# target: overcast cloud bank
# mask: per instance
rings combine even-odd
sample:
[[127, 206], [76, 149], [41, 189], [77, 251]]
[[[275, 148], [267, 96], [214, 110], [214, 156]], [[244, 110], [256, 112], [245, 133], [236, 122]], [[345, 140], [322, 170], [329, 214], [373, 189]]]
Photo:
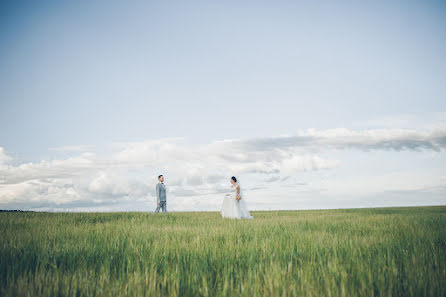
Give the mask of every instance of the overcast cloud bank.
[[[353, 131], [346, 129], [317, 130], [311, 129], [291, 136], [269, 137], [253, 139], [238, 139], [217, 141], [201, 146], [186, 145], [184, 139], [163, 139], [111, 144], [106, 153], [97, 148], [78, 146], [51, 148], [52, 151], [67, 151], [74, 155], [64, 159], [17, 164], [4, 147], [0, 147], [0, 209], [62, 210], [150, 210], [154, 200], [154, 187], [158, 173], [165, 173], [169, 190], [170, 210], [218, 210], [221, 195], [227, 190], [229, 176], [234, 175], [241, 177], [251, 204], [258, 209], [276, 209], [297, 208], [286, 199], [273, 202], [262, 197], [295, 195], [298, 202], [300, 198], [308, 200], [297, 205], [306, 208], [319, 205], [308, 201], [324, 197], [328, 199], [350, 192], [359, 193], [364, 197], [390, 191], [395, 195], [404, 191], [419, 192], [434, 188], [435, 196], [445, 192], [446, 181], [442, 176], [435, 180], [426, 175], [417, 180], [433, 180], [429, 185], [412, 186], [417, 183], [407, 183], [417, 174], [400, 174], [386, 185], [386, 178], [372, 182], [355, 178], [354, 173], [350, 179], [333, 177], [317, 179], [317, 171], [335, 171], [344, 164], [342, 160], [327, 158], [331, 151], [342, 150], [409, 152], [416, 154], [426, 150], [443, 154], [446, 144], [446, 129], [437, 128], [430, 130], [385, 129]], [[294, 190], [306, 184], [293, 177], [306, 173], [310, 175], [316, 173], [312, 186], [302, 191], [285, 193], [290, 187]], [[365, 206], [356, 200], [340, 206]], [[333, 205], [327, 203], [325, 207], [337, 207], [333, 199]], [[281, 189], [274, 190], [279, 184]]]

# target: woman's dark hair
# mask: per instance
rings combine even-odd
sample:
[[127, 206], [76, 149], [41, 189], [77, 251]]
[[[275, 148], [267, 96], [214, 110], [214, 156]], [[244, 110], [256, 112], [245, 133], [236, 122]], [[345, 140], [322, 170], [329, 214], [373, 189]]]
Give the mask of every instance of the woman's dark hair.
[[232, 176], [231, 179], [235, 182], [237, 182], [237, 180], [235, 176]]

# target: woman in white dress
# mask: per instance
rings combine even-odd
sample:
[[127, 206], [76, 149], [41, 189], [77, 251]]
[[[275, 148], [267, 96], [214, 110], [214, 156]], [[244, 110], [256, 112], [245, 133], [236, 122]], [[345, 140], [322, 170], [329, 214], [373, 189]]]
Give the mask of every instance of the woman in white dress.
[[232, 176], [230, 182], [231, 180], [231, 192], [225, 195], [222, 205], [221, 214], [223, 218], [232, 218], [241, 219], [243, 218], [250, 219], [254, 218], [250, 214], [247, 208], [244, 197], [242, 194], [240, 184], [237, 180], [235, 176]]

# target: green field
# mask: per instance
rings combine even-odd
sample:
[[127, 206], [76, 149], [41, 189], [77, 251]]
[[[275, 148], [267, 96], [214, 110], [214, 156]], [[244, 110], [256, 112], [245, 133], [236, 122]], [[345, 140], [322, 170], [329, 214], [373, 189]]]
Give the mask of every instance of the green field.
[[155, 216], [149, 213], [0, 213], [0, 296], [368, 296], [446, 296], [446, 207], [432, 207], [334, 210], [252, 212], [254, 219], [241, 221], [222, 219], [218, 212], [171, 213], [166, 216]]

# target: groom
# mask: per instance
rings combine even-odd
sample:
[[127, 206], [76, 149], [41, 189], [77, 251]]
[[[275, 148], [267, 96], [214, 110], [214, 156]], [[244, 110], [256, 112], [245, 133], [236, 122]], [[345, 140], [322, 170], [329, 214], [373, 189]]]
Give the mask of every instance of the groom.
[[162, 209], [163, 214], [166, 214], [167, 213], [166, 204], [166, 189], [164, 183], [164, 179], [163, 175], [159, 175], [158, 178], [159, 182], [156, 186], [157, 206], [155, 213], [157, 213]]

